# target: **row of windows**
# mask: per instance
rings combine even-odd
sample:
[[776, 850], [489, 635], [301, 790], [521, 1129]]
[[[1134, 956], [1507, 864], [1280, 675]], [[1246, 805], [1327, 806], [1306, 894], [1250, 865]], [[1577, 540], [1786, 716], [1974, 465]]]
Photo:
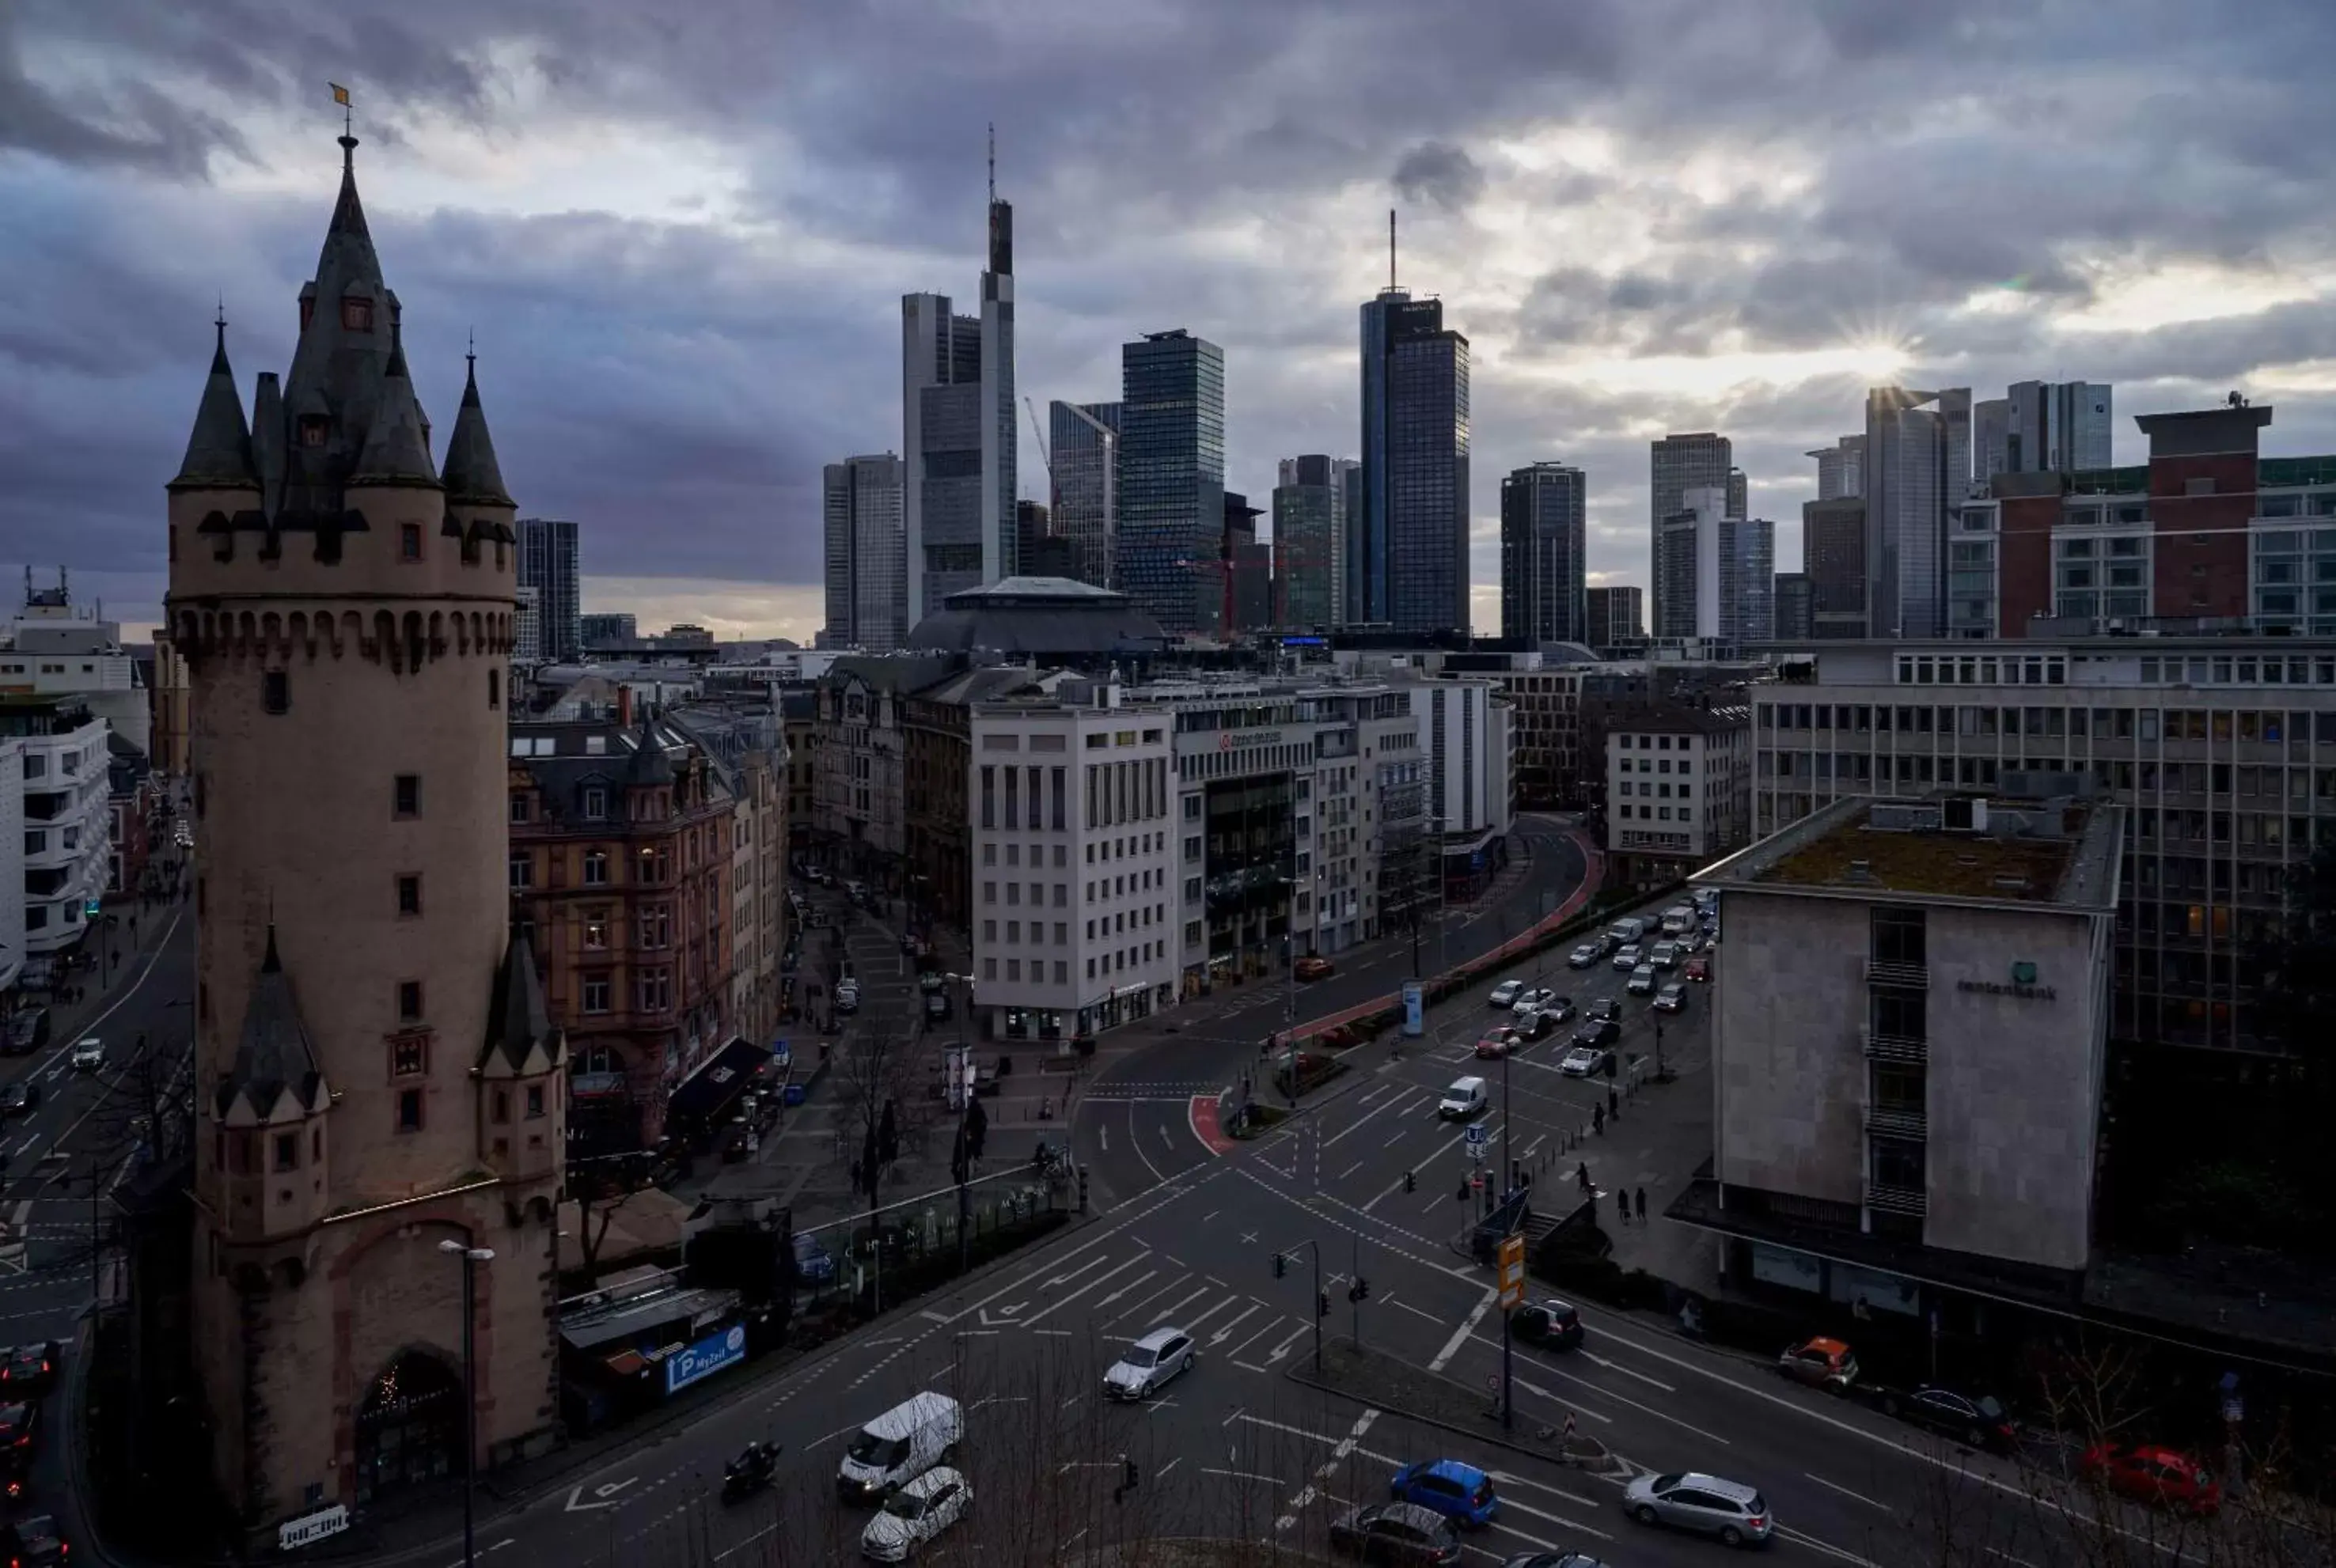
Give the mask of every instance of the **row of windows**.
[[1758, 729], [1869, 733], [1959, 734], [1964, 736], [2090, 737], [2154, 742], [2160, 740], [2277, 744], [2286, 740], [2336, 744], [2336, 712], [2267, 710], [2045, 707], [1943, 706], [1776, 703], [1758, 707]]
[[[289, 672], [282, 669], [262, 671], [261, 707], [265, 713], [281, 716], [289, 711]], [[486, 671], [487, 707], [498, 710], [501, 705], [502, 673], [500, 666], [492, 666]], [[74, 760], [69, 754], [64, 770], [70, 773], [77, 770]], [[27, 777], [33, 773], [28, 756]]]
[[1623, 804], [1618, 808], [1618, 818], [1621, 819], [1654, 820], [1688, 822], [1692, 820], [1692, 808], [1685, 806], [1677, 807], [1674, 818], [1674, 808], [1668, 806], [1651, 807]]

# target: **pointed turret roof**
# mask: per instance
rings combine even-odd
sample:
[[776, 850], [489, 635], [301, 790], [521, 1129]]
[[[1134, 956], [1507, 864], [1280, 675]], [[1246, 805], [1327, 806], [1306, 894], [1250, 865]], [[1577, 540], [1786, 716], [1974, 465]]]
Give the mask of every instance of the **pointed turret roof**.
[[253, 458], [251, 438], [224, 345], [224, 315], [218, 322], [215, 353], [180, 469], [170, 488], [259, 489], [259, 482]]
[[266, 952], [247, 1008], [237, 1050], [229, 1072], [218, 1088], [218, 1113], [225, 1118], [238, 1099], [246, 1103], [254, 1119], [268, 1120], [287, 1090], [297, 1099], [302, 1115], [317, 1108], [323, 1081], [313, 1043], [297, 1006], [287, 976], [282, 967], [271, 923]]
[[388, 484], [436, 488], [439, 482], [430, 457], [421, 413], [403, 355], [401, 329], [393, 324], [391, 350], [369, 431], [347, 482], [351, 486]]
[[285, 504], [296, 509], [337, 511], [339, 496], [375, 426], [398, 312], [395, 295], [386, 287], [357, 192], [354, 171], [355, 137], [340, 138], [345, 164], [338, 198], [321, 248], [315, 276], [303, 292], [306, 319], [282, 393], [294, 421], [320, 415], [327, 420], [326, 439], [321, 446], [296, 440], [287, 448]]
[[625, 783], [629, 788], [652, 788], [674, 783], [675, 774], [662, 741], [657, 736], [652, 721], [645, 717], [635, 738], [635, 746], [626, 769]]
[[564, 1036], [550, 1016], [525, 927], [514, 924], [493, 986], [484, 1041], [478, 1066], [488, 1076], [532, 1075], [557, 1067], [563, 1054]]
[[465, 355], [469, 367], [460, 408], [449, 442], [443, 477], [450, 502], [516, 506], [505, 489], [496, 454], [482, 410], [475, 379], [475, 353]]

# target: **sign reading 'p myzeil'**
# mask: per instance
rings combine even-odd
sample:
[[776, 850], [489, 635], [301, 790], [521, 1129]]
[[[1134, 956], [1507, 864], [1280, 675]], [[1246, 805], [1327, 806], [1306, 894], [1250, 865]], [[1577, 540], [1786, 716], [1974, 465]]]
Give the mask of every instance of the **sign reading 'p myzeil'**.
[[735, 1325], [698, 1341], [672, 1354], [665, 1362], [667, 1392], [672, 1393], [744, 1359], [745, 1348], [745, 1328], [742, 1325]]
[[2039, 967], [2034, 962], [2020, 961], [2011, 963], [2009, 982], [2001, 982], [1962, 979], [1956, 982], [1960, 992], [2048, 1001], [2057, 1001], [2057, 988], [2039, 983]]

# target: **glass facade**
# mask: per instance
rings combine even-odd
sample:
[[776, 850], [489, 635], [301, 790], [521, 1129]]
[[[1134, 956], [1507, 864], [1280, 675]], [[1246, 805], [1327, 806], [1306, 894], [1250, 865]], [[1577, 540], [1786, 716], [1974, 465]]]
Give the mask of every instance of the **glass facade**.
[[1345, 565], [1347, 473], [1357, 466], [1350, 460], [1317, 455], [1284, 460], [1280, 465], [1280, 482], [1272, 496], [1273, 535], [1280, 598], [1277, 613], [1280, 625], [1294, 629], [1326, 630], [1344, 624], [1342, 585]]
[[1073, 404], [1056, 401], [1049, 404], [1052, 524], [1055, 534], [1070, 541], [1076, 579], [1101, 587], [1113, 586], [1116, 566], [1118, 511], [1117, 488], [1122, 405], [1116, 402]]
[[1469, 346], [1465, 336], [1443, 327], [1440, 301], [1415, 299], [1392, 288], [1361, 307], [1363, 413], [1360, 516], [1349, 520], [1350, 563], [1350, 619], [1423, 632], [1468, 627]]
[[1117, 588], [1127, 593], [1171, 634], [1215, 631], [1222, 617], [1222, 582], [1215, 569], [1221, 555], [1224, 500], [1223, 355], [1219, 346], [1179, 330], [1148, 335], [1123, 347], [1123, 395], [1119, 449]]
[[1586, 528], [1586, 479], [1582, 469], [1553, 462], [1543, 462], [1512, 471], [1503, 481], [1501, 512], [1502, 637], [1536, 642], [1566, 641], [1588, 643], [1590, 635], [1584, 553]]
[[540, 596], [541, 653], [547, 660], [562, 661], [577, 659], [582, 649], [578, 533], [575, 522], [527, 518], [518, 522], [519, 549], [517, 565], [518, 585], [538, 589]]

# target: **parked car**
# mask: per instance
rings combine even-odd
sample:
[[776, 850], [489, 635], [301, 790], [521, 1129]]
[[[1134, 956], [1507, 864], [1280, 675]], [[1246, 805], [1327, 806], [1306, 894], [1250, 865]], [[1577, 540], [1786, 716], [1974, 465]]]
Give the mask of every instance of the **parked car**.
[[833, 1255], [811, 1234], [798, 1232], [793, 1238], [796, 1278], [803, 1283], [818, 1284], [832, 1281], [836, 1274], [836, 1264]]
[[1505, 1056], [1521, 1042], [1518, 1029], [1508, 1025], [1500, 1025], [1487, 1031], [1476, 1041], [1474, 1048], [1474, 1055], [1480, 1060], [1497, 1060]]
[[1520, 1014], [1531, 1010], [1538, 1008], [1555, 999], [1555, 992], [1544, 987], [1523, 991], [1513, 1005], [1512, 1011]]
[[1549, 1348], [1569, 1350], [1579, 1348], [1585, 1335], [1579, 1311], [1568, 1302], [1551, 1299], [1523, 1304], [1511, 1316], [1511, 1329], [1518, 1340]]
[[1786, 1349], [1778, 1359], [1778, 1370], [1789, 1379], [1837, 1394], [1844, 1393], [1856, 1379], [1859, 1370], [1854, 1356], [1844, 1341], [1826, 1337], [1815, 1337]]
[[101, 1038], [92, 1035], [83, 1038], [73, 1047], [70, 1057], [70, 1064], [73, 1070], [102, 1070], [105, 1058], [104, 1050]]
[[1586, 943], [1574, 947], [1569, 955], [1569, 966], [1575, 969], [1582, 969], [1593, 966], [1603, 954], [1602, 943]]
[[1488, 1526], [1500, 1515], [1500, 1503], [1491, 1476], [1482, 1470], [1458, 1460], [1443, 1459], [1406, 1465], [1391, 1478], [1389, 1489], [1392, 1499], [1425, 1507], [1464, 1528], [1479, 1529]]
[[1683, 1010], [1685, 992], [1681, 984], [1674, 982], [1663, 985], [1657, 992], [1651, 1004], [1654, 1011], [1675, 1013]]
[[2222, 1500], [2222, 1487], [2198, 1461], [2179, 1450], [2151, 1445], [2132, 1447], [2105, 1443], [2087, 1450], [2080, 1462], [2080, 1474], [2121, 1495], [2159, 1506], [2203, 1515], [2218, 1513]]
[[1642, 950], [1638, 944], [1626, 944], [1615, 951], [1611, 967], [1617, 972], [1626, 973], [1639, 966], [1643, 961]]
[[1453, 1527], [1439, 1515], [1413, 1503], [1393, 1502], [1352, 1510], [1331, 1522], [1329, 1538], [1332, 1550], [1369, 1563], [1398, 1568], [1454, 1563], [1460, 1559], [1462, 1548]]
[[45, 1341], [15, 1347], [0, 1364], [0, 1389], [10, 1399], [37, 1398], [52, 1386], [59, 1361], [60, 1347], [56, 1341]]
[[68, 1550], [62, 1540], [54, 1516], [44, 1514], [24, 1515], [7, 1525], [6, 1553], [11, 1568], [49, 1568], [68, 1562]]
[[1940, 1387], [1922, 1384], [1910, 1392], [1893, 1389], [1877, 1389], [1864, 1391], [1871, 1402], [1887, 1415], [1932, 1430], [1971, 1447], [2009, 1454], [2017, 1445], [2016, 1429], [1999, 1401], [1988, 1396], [1973, 1398]]
[[37, 1108], [40, 1101], [40, 1085], [35, 1079], [26, 1079], [9, 1084], [0, 1090], [0, 1116], [14, 1116], [25, 1114]]
[[1577, 1043], [1571, 1047], [1561, 1060], [1560, 1069], [1564, 1077], [1585, 1078], [1610, 1070], [1613, 1059], [1613, 1051], [1605, 1046]]
[[1525, 988], [1521, 981], [1509, 979], [1493, 988], [1489, 997], [1490, 1006], [1504, 1009], [1512, 1008]]
[[1708, 982], [1710, 976], [1710, 963], [1708, 957], [1699, 954], [1689, 959], [1683, 969], [1684, 978], [1689, 982]]
[[1657, 985], [1657, 972], [1653, 965], [1642, 963], [1633, 969], [1626, 984], [1626, 991], [1634, 995], [1649, 995], [1655, 990]]
[[1331, 960], [1319, 955], [1307, 955], [1297, 960], [1294, 969], [1296, 980], [1309, 982], [1327, 977], [1334, 973], [1335, 967]]
[[1630, 1516], [1642, 1524], [1661, 1524], [1716, 1535], [1727, 1545], [1739, 1546], [1767, 1542], [1776, 1525], [1762, 1495], [1753, 1486], [1708, 1475], [1690, 1473], [1639, 1476], [1630, 1482], [1624, 1494], [1623, 1507]]
[[1572, 1038], [1572, 1046], [1576, 1050], [1584, 1048], [1600, 1049], [1610, 1048], [1620, 1040], [1621, 1029], [1619, 1023], [1610, 1018], [1591, 1018], [1577, 1029]]
[[1481, 1113], [1488, 1104], [1487, 1082], [1482, 1078], [1469, 1076], [1455, 1079], [1445, 1092], [1438, 1103], [1437, 1113], [1440, 1119], [1467, 1120]]
[[864, 1527], [861, 1544], [863, 1555], [877, 1562], [903, 1562], [962, 1518], [971, 1506], [970, 1486], [959, 1471], [939, 1466], [894, 1488], [886, 1496], [880, 1510]]
[[1192, 1369], [1198, 1354], [1191, 1335], [1173, 1327], [1163, 1326], [1154, 1329], [1133, 1343], [1107, 1370], [1104, 1379], [1104, 1393], [1107, 1399], [1148, 1399], [1169, 1381]]

